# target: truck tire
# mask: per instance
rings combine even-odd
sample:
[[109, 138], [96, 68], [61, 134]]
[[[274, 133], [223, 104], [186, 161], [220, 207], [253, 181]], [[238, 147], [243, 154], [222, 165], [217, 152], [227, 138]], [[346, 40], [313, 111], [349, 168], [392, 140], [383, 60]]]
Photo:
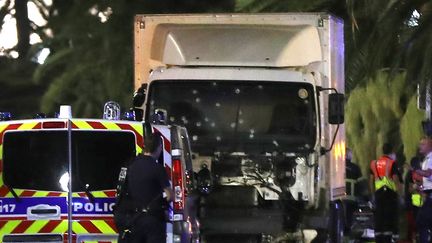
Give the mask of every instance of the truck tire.
[[335, 202], [331, 202], [330, 205], [330, 213], [329, 232], [330, 242], [335, 243], [342, 243], [343, 241], [344, 227], [344, 216], [342, 204], [339, 200]]

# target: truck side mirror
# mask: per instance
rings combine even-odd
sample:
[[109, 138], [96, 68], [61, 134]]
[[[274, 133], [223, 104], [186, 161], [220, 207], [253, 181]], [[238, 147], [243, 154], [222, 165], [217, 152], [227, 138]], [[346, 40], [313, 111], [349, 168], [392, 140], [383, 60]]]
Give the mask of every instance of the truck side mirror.
[[331, 93], [333, 94], [329, 94], [328, 101], [328, 120], [329, 124], [343, 124], [344, 122], [344, 105], [345, 99], [344, 94], [336, 93]]
[[142, 84], [140, 88], [137, 90], [135, 92], [133, 96], [133, 107], [136, 108], [141, 108], [143, 105], [146, 97], [147, 89], [147, 84], [145, 83], [146, 84]]
[[142, 121], [143, 119], [144, 112], [143, 107], [145, 101], [147, 90], [147, 83], [141, 85], [141, 87], [137, 90], [136, 90], [133, 96], [133, 106], [132, 110], [134, 114], [135, 118], [133, 118], [137, 121]]

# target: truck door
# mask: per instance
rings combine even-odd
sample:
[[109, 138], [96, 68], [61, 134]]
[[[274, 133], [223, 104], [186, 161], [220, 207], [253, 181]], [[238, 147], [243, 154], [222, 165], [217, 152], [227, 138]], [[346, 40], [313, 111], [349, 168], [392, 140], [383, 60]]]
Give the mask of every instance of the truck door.
[[7, 122], [0, 123], [0, 242], [63, 242], [69, 233], [68, 222], [68, 209], [67, 205], [69, 169], [68, 162], [68, 141], [67, 120], [43, 121]]

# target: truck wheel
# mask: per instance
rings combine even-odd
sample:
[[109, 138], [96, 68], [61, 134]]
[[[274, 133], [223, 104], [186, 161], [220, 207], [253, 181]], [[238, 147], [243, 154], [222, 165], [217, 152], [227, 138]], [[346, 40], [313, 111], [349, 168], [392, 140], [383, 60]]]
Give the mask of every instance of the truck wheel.
[[330, 205], [330, 216], [329, 231], [330, 241], [333, 243], [342, 243], [343, 241], [344, 225], [343, 215], [344, 215], [342, 206], [341, 202], [337, 201], [338, 202], [332, 202]]

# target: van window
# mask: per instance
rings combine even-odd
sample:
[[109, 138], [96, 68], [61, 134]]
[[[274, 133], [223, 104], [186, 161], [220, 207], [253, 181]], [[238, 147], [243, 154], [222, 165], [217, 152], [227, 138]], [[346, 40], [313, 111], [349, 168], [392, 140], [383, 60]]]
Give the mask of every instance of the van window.
[[5, 133], [3, 143], [4, 182], [9, 186], [13, 188], [55, 191], [62, 191], [61, 182], [64, 183], [61, 178], [67, 175], [68, 169], [67, 136], [67, 132], [63, 131], [34, 131], [28, 132], [18, 131], [16, 132], [9, 132]]
[[[67, 131], [17, 131], [5, 133], [3, 145], [4, 181], [7, 185], [15, 189], [26, 189], [50, 191], [67, 191], [68, 172], [68, 140]], [[120, 131], [72, 131], [72, 173], [73, 191], [85, 191], [86, 184], [91, 191], [97, 190], [114, 189], [116, 184], [120, 167], [128, 161], [135, 153], [135, 138], [133, 133]]]
[[135, 137], [133, 133], [129, 132], [110, 132], [74, 132], [72, 137], [73, 143], [72, 149], [73, 153], [73, 166], [72, 171], [75, 181], [73, 181], [74, 187], [74, 191], [83, 191], [87, 184], [90, 191], [98, 190], [115, 189], [121, 166], [125, 165], [135, 154]]

